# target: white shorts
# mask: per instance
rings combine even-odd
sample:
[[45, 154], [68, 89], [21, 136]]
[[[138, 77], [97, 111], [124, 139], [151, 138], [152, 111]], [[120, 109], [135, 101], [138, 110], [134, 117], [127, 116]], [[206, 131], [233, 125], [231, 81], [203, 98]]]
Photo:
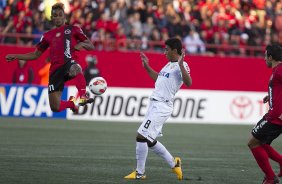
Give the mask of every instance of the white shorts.
[[154, 141], [157, 137], [162, 136], [162, 129], [163, 125], [167, 119], [171, 116], [173, 109], [173, 105], [166, 102], [156, 101], [151, 100], [146, 114], [144, 119], [137, 132], [151, 142], [155, 142]]

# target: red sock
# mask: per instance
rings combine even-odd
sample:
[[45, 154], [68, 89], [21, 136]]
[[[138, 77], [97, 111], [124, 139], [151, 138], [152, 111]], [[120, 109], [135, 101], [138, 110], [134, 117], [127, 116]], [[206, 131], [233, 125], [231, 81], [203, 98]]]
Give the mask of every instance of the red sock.
[[280, 167], [280, 174], [282, 174], [282, 155], [279, 155], [281, 154], [277, 152], [274, 148], [267, 144], [266, 144], [264, 145], [263, 146], [263, 147], [267, 153], [269, 157], [270, 158], [275, 161], [279, 163]]
[[71, 101], [62, 101], [62, 99], [60, 103], [59, 112], [60, 112], [66, 109], [67, 108], [73, 108], [74, 107], [74, 103]]
[[263, 172], [264, 172], [267, 179], [273, 179], [275, 176], [275, 174], [270, 164], [268, 155], [264, 148], [261, 146], [257, 146], [259, 147], [252, 148], [251, 151], [253, 155], [256, 160], [257, 163]]
[[74, 80], [75, 85], [78, 91], [79, 95], [80, 96], [84, 95], [86, 92], [86, 81], [82, 73], [80, 73], [76, 75], [73, 80]]

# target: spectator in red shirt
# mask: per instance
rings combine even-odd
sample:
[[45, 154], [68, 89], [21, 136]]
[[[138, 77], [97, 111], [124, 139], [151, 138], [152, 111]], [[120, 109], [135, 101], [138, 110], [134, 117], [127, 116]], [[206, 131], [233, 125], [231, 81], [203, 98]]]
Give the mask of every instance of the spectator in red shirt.
[[[82, 72], [81, 66], [76, 62], [78, 58], [74, 51], [82, 50], [80, 49], [93, 50], [94, 47], [90, 40], [86, 37], [82, 30], [77, 26], [67, 25], [65, 24], [66, 18], [64, 11], [64, 5], [61, 3], [57, 3], [52, 6], [51, 15], [51, 19], [55, 27], [55, 28], [47, 32], [42, 36], [41, 41], [37, 45], [35, 51], [30, 53], [24, 54], [8, 54], [5, 59], [9, 62], [17, 59], [22, 60], [34, 60], [41, 56], [43, 52], [49, 48], [50, 52], [51, 65], [50, 69], [49, 86], [49, 98], [51, 110], [55, 112], [59, 112], [69, 108], [74, 112], [78, 112], [78, 105], [85, 105], [94, 101], [92, 100], [86, 92], [86, 82]], [[62, 92], [64, 88], [64, 82], [73, 79], [74, 81], [80, 97], [80, 98], [77, 104], [75, 97], [71, 96], [69, 100], [65, 101], [61, 100]]]
[[32, 69], [32, 68], [27, 65], [27, 61], [25, 60], [19, 60], [18, 62], [18, 66], [15, 70], [13, 76], [13, 83], [16, 84], [31, 84], [34, 78], [34, 73]]
[[116, 43], [118, 48], [125, 48], [126, 46], [126, 37], [124, 28], [120, 26], [118, 29], [116, 34], [115, 35]]
[[120, 27], [120, 25], [118, 21], [115, 17], [110, 17], [106, 24], [106, 31], [107, 31], [111, 33], [113, 36], [117, 31], [118, 27]]
[[106, 30], [107, 28], [107, 18], [105, 13], [104, 13], [102, 14], [101, 15], [99, 19], [98, 19], [96, 23], [96, 27], [95, 27], [97, 30], [102, 28]]

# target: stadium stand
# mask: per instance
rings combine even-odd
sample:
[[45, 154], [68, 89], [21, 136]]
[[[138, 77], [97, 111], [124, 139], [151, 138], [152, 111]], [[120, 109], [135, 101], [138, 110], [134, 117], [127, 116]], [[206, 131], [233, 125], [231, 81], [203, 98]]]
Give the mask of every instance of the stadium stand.
[[[162, 51], [163, 41], [168, 37], [178, 37], [182, 39], [186, 46], [186, 51], [191, 54], [198, 54], [242, 56], [255, 56], [260, 57], [264, 55], [264, 46], [275, 42], [282, 43], [282, 5], [281, 1], [261, 0], [248, 1], [240, 0], [175, 0], [171, 1], [165, 0], [119, 0], [115, 1], [111, 0], [73, 0], [69, 1], [65, 0], [61, 0], [65, 5], [65, 9], [68, 14], [68, 24], [79, 24], [84, 31], [96, 45], [96, 50], [114, 50], [118, 49], [127, 50], [134, 50], [139, 49], [155, 51]], [[22, 0], [6, 1], [2, 0], [0, 3], [0, 43], [5, 44], [34, 45], [38, 40], [44, 31], [48, 30], [53, 26], [50, 22], [50, 6], [59, 0], [32, 0]]]

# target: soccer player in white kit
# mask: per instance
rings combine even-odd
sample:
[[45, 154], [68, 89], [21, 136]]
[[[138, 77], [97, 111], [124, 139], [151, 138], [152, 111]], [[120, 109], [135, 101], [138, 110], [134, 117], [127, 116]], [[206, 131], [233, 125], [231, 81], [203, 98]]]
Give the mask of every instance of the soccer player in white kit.
[[187, 87], [191, 86], [192, 82], [190, 75], [190, 70], [188, 64], [183, 61], [185, 54], [184, 50], [182, 48], [182, 44], [180, 40], [176, 38], [170, 38], [165, 43], [165, 54], [168, 62], [159, 73], [158, 73], [150, 67], [148, 59], [144, 53], [141, 53], [141, 59], [144, 67], [150, 76], [155, 81], [155, 88], [150, 98], [150, 102], [148, 110], [142, 123], [137, 132], [136, 141], [136, 154], [137, 166], [135, 171], [124, 177], [126, 179], [146, 179], [145, 170], [145, 165], [148, 153], [148, 147], [155, 153], [163, 158], [168, 164], [179, 180], [183, 180], [183, 176], [181, 166], [181, 159], [178, 157], [173, 157], [170, 153], [156, 138], [162, 135], [162, 128], [164, 123], [171, 115], [173, 111], [173, 100], [175, 95], [182, 85], [184, 83]]

